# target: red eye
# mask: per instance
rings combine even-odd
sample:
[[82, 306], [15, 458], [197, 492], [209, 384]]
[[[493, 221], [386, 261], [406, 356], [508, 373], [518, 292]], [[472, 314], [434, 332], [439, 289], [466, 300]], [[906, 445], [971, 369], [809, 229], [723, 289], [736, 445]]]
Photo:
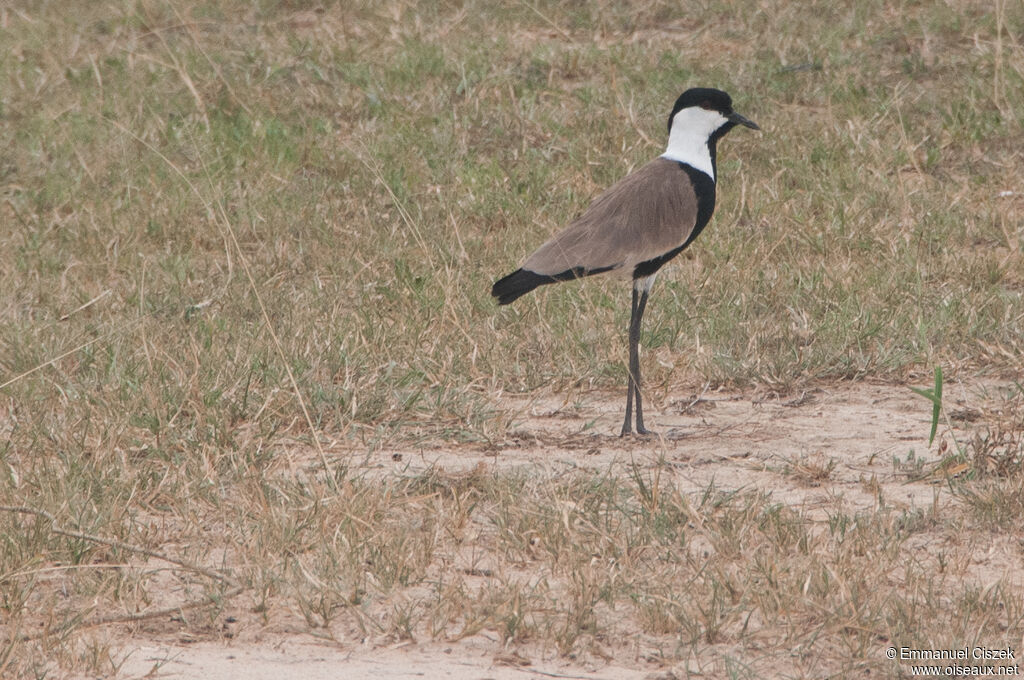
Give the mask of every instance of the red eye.
[[715, 108], [714, 107], [710, 101], [704, 100], [706, 101], [703, 101], [699, 104], [700, 108], [707, 110], [712, 110]]

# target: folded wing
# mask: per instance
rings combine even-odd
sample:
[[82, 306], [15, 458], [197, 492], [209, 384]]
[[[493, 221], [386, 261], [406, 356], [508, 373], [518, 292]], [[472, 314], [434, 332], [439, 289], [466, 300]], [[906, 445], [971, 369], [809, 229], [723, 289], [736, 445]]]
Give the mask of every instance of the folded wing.
[[660, 157], [622, 179], [598, 197], [580, 217], [534, 252], [518, 270], [496, 282], [491, 293], [502, 304], [507, 304], [540, 285], [608, 272], [619, 272], [627, 276], [639, 275], [653, 264], [653, 271], [683, 248], [693, 233], [698, 220], [698, 201], [689, 175], [680, 163]]
[[697, 199], [689, 176], [679, 163], [659, 157], [622, 179], [598, 197], [584, 213], [564, 230], [544, 244], [526, 260], [521, 269], [560, 280], [616, 270], [631, 276], [637, 265], [665, 255], [685, 244], [696, 224], [698, 209]]

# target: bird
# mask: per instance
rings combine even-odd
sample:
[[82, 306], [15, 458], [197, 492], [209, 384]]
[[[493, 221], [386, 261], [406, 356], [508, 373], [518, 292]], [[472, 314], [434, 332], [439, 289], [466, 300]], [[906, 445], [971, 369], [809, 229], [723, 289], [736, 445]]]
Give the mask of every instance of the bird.
[[716, 142], [737, 125], [760, 131], [759, 125], [733, 110], [732, 98], [725, 91], [699, 86], [685, 90], [676, 100], [668, 119], [668, 141], [665, 153], [629, 174], [599, 195], [580, 216], [531, 254], [519, 269], [495, 281], [490, 292], [500, 306], [509, 304], [539, 286], [602, 274], [627, 276], [632, 278], [631, 318], [628, 329], [629, 361], [625, 419], [619, 436], [632, 435], [632, 411], [635, 398], [637, 435], [655, 435], [644, 426], [639, 355], [639, 342], [642, 318], [658, 271], [693, 242], [709, 222], [715, 208], [717, 175]]

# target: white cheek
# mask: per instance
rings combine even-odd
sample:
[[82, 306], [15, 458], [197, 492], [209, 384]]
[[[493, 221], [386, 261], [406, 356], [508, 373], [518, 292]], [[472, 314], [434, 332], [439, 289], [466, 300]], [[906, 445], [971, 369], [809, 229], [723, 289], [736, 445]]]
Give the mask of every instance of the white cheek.
[[690, 107], [677, 113], [673, 121], [673, 129], [679, 128], [687, 130], [696, 135], [702, 134], [709, 135], [728, 120], [720, 112], [696, 107]]

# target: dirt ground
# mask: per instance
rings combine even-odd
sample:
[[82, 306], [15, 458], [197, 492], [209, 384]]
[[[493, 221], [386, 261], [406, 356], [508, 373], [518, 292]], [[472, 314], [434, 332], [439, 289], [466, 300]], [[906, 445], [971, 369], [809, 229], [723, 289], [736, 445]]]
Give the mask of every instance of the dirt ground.
[[[839, 384], [781, 396], [763, 393], [709, 392], [679, 396], [648, 408], [647, 425], [662, 434], [655, 439], [617, 438], [624, 400], [620, 394], [575, 395], [571, 404], [549, 399], [510, 398], [519, 414], [505, 442], [379, 450], [369, 455], [357, 451], [366, 474], [415, 474], [432, 466], [451, 472], [485, 465], [487, 469], [529, 468], [531, 474], [555, 476], [583, 468], [614, 469], [618, 466], [663, 464], [683, 490], [699, 491], [713, 481], [719, 489], [761, 489], [809, 514], [840, 495], [852, 510], [877, 503], [876, 488], [863, 482], [876, 477], [888, 504], [910, 508], [930, 506], [947, 488], [936, 478], [911, 479], [895, 471], [894, 457], [905, 460], [909, 451], [936, 462], [941, 436], [928, 451], [931, 404], [902, 384]], [[548, 650], [529, 658], [503, 648], [497, 635], [480, 635], [454, 643], [428, 642], [376, 647], [372, 643], [348, 648], [323, 643], [305, 634], [246, 630], [243, 624], [227, 643], [189, 642], [173, 635], [131, 639], [121, 649], [130, 655], [122, 667], [122, 677], [228, 679], [408, 678], [445, 677], [454, 680], [552, 678], [665, 679], [676, 677], [669, 671], [645, 664], [640, 653], [595, 664], [572, 663]], [[998, 384], [981, 385], [946, 384], [945, 408], [957, 428], [969, 429], [972, 418], [998, 392]], [[994, 546], [983, 567], [994, 578], [1009, 575], [1020, 583], [1024, 574], [1011, 546]], [[815, 474], [833, 460], [834, 465], [824, 479]], [[939, 432], [948, 439], [959, 431], [941, 427]]]

